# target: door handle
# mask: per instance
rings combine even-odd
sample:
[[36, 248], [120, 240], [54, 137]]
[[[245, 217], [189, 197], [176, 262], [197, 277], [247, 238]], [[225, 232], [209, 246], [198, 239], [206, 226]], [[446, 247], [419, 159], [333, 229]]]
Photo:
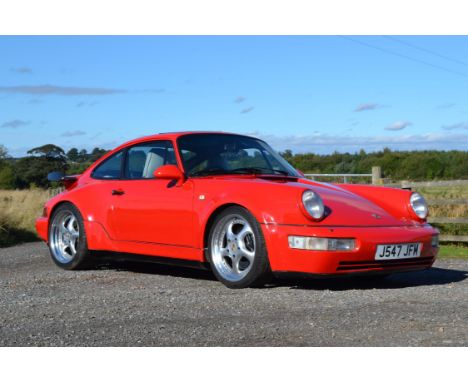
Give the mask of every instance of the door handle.
[[113, 189], [112, 191], [112, 195], [116, 195], [119, 196], [125, 194], [125, 193], [126, 192], [121, 189]]

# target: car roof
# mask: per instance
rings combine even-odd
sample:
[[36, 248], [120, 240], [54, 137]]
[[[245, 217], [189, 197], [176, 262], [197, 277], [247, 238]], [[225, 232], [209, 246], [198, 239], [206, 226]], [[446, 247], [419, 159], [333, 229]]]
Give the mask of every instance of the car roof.
[[152, 135], [144, 136], [124, 143], [117, 148], [118, 149], [128, 146], [153, 140], [175, 140], [181, 136], [187, 135], [202, 134], [220, 134], [231, 135], [246, 136], [246, 135], [228, 132], [218, 131], [183, 131], [179, 132], [168, 132], [160, 133]]

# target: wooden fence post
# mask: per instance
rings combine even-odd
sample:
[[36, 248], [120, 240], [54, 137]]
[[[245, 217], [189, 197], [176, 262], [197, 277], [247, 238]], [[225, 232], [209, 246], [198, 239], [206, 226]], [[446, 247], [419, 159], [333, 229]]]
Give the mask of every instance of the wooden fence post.
[[372, 169], [372, 183], [373, 185], [382, 184], [382, 179], [381, 174], [382, 176], [381, 167], [379, 166], [373, 166]]

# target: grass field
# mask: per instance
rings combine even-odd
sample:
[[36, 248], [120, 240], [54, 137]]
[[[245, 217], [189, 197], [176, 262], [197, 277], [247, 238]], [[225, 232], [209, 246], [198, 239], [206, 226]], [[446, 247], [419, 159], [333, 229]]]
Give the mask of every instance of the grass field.
[[[439, 187], [421, 187], [414, 190], [419, 192], [429, 201], [437, 199], [439, 200], [444, 199], [468, 199], [468, 186], [443, 186]], [[457, 205], [430, 205], [430, 217], [440, 217], [457, 218], [468, 217], [468, 204], [461, 204]], [[436, 224], [432, 224], [437, 227], [441, 232], [442, 234], [453, 235], [468, 235], [468, 224]]]
[[[448, 186], [446, 187], [429, 187], [416, 189], [416, 191], [420, 192], [428, 201], [436, 199], [461, 199], [463, 198], [468, 199], [468, 186]], [[468, 217], [468, 204], [461, 204], [459, 205], [452, 205], [430, 206], [430, 212], [431, 216], [438, 217]]]
[[13, 191], [5, 190], [0, 190], [0, 247], [12, 245], [19, 243], [37, 240], [34, 226], [35, 218], [40, 216], [45, 202], [50, 197], [47, 191], [39, 189], [33, 190], [17, 190]]
[[[37, 240], [34, 225], [35, 218], [41, 214], [44, 203], [49, 197], [49, 192], [41, 189], [36, 189], [32, 190], [18, 190], [12, 191], [4, 190], [0, 190], [0, 247], [3, 247], [19, 243]], [[427, 200], [435, 199], [468, 198], [468, 187], [458, 186], [460, 187], [443, 187], [423, 188], [416, 190], [423, 194]], [[431, 216], [460, 217], [468, 217], [468, 205], [461, 205], [459, 206], [431, 206]], [[460, 257], [468, 259], [468, 246], [446, 245], [441, 245], [440, 257]], [[466, 224], [443, 224], [438, 226], [442, 233], [460, 235], [468, 235], [468, 228]]]
[[468, 246], [456, 245], [441, 245], [439, 254], [439, 258], [459, 258], [468, 259]]

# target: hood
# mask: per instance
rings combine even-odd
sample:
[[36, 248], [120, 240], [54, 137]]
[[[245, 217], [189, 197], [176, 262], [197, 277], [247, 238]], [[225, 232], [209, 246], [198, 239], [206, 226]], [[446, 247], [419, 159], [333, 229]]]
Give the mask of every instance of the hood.
[[[239, 203], [255, 213], [259, 221], [283, 224], [325, 226], [402, 226], [414, 223], [385, 209], [376, 202], [355, 193], [333, 184], [317, 182], [302, 178], [296, 178], [276, 176], [223, 176], [206, 178], [198, 180], [206, 185], [202, 189], [215, 191], [214, 195], [222, 195], [222, 199]], [[328, 212], [325, 218], [318, 222], [307, 217], [301, 212], [302, 194], [306, 188], [312, 190], [320, 195]], [[379, 193], [379, 187], [374, 191]]]
[[[316, 182], [300, 178], [296, 184], [310, 189], [318, 193], [321, 197], [326, 207], [331, 210], [328, 217], [321, 221], [325, 224], [336, 225], [369, 226], [397, 226], [408, 225], [408, 221], [395, 216], [374, 202], [357, 194], [332, 184]], [[374, 192], [379, 192], [377, 187]], [[342, 224], [345, 220], [346, 224]]]

